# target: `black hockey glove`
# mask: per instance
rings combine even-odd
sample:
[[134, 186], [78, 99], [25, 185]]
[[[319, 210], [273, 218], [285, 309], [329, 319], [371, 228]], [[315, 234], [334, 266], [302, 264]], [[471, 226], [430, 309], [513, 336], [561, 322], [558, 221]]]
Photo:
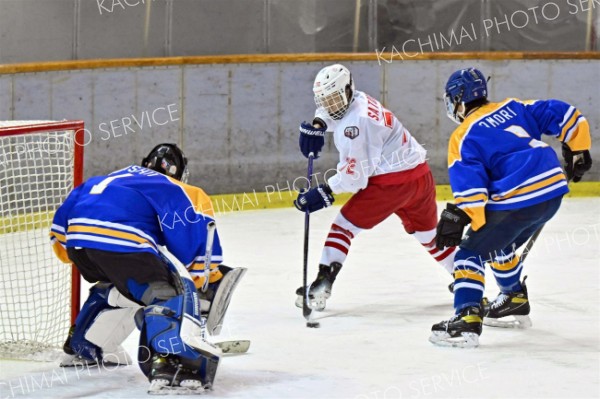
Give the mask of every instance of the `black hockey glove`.
[[327, 129], [327, 126], [324, 121], [319, 118], [315, 118], [312, 125], [303, 121], [300, 127], [299, 144], [300, 150], [307, 159], [312, 151], [314, 159], [318, 159], [323, 146], [324, 146], [324, 136]]
[[437, 226], [436, 247], [441, 250], [445, 247], [451, 247], [459, 245], [462, 241], [463, 231], [466, 225], [467, 225], [471, 222], [471, 218], [462, 210], [452, 203], [447, 203], [446, 209], [442, 212]]
[[591, 156], [589, 150], [576, 151], [572, 151], [568, 145], [563, 143], [562, 146], [562, 154], [565, 161], [565, 171], [567, 175], [567, 179], [575, 182], [579, 182], [584, 174], [591, 168], [592, 164]]
[[300, 192], [294, 203], [297, 209], [304, 212], [308, 211], [310, 213], [332, 205], [335, 201], [330, 188], [327, 184], [322, 184], [309, 190]]

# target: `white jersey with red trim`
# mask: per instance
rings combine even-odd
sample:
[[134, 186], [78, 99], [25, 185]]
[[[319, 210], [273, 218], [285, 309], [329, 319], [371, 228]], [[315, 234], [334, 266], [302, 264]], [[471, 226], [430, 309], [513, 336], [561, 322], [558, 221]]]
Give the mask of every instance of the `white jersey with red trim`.
[[345, 192], [355, 193], [367, 186], [369, 177], [379, 175], [410, 170], [426, 162], [426, 151], [402, 124], [395, 115], [381, 105], [378, 101], [361, 91], [355, 91], [353, 100], [344, 116], [339, 120], [333, 120], [322, 107], [317, 110], [315, 116], [324, 120], [327, 125], [327, 131], [333, 132], [334, 140], [340, 156], [336, 174], [328, 179], [328, 183], [334, 193], [338, 194]]

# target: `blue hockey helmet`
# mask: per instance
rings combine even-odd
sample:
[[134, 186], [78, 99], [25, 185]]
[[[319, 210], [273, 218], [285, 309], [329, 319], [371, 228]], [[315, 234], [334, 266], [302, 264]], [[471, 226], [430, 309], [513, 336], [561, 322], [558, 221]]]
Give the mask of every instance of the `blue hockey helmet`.
[[483, 74], [478, 69], [472, 68], [457, 70], [450, 77], [445, 87], [444, 99], [446, 106], [446, 111], [449, 118], [459, 124], [464, 120], [465, 115], [463, 114], [465, 111], [463, 106], [462, 114], [459, 110], [460, 103], [464, 106], [476, 100], [487, 99], [487, 82]]
[[149, 154], [142, 161], [142, 166], [152, 170], [154, 170], [187, 184], [189, 173], [187, 166], [187, 159], [182, 150], [178, 148], [176, 144], [162, 143], [153, 148]]

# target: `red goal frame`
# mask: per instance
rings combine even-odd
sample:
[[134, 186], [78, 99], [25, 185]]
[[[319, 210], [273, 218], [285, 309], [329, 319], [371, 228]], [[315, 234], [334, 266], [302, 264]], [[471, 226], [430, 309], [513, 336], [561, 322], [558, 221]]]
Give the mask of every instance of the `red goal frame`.
[[[0, 137], [5, 136], [14, 136], [46, 131], [60, 131], [71, 130], [75, 132], [74, 137], [74, 158], [73, 187], [75, 188], [83, 182], [83, 172], [84, 150], [83, 137], [85, 133], [84, 121], [80, 120], [68, 120], [70, 121], [32, 123], [31, 125], [24, 125], [4, 127], [0, 128]], [[79, 312], [80, 308], [81, 277], [76, 267], [72, 264], [71, 277], [71, 324], [74, 324], [76, 318]]]

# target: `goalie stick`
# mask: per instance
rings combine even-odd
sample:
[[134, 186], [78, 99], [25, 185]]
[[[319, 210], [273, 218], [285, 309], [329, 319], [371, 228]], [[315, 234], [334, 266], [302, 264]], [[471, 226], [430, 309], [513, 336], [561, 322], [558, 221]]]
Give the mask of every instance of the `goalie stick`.
[[214, 221], [210, 221], [207, 225], [207, 239], [205, 249], [205, 256], [204, 271], [205, 279], [201, 289], [203, 293], [207, 290], [210, 278], [210, 270], [212, 254], [214, 237], [215, 232], [216, 228], [216, 225]]
[[242, 354], [248, 352], [251, 342], [250, 340], [231, 340], [227, 341], [223, 341], [217, 342], [212, 343], [221, 350], [223, 354]]

